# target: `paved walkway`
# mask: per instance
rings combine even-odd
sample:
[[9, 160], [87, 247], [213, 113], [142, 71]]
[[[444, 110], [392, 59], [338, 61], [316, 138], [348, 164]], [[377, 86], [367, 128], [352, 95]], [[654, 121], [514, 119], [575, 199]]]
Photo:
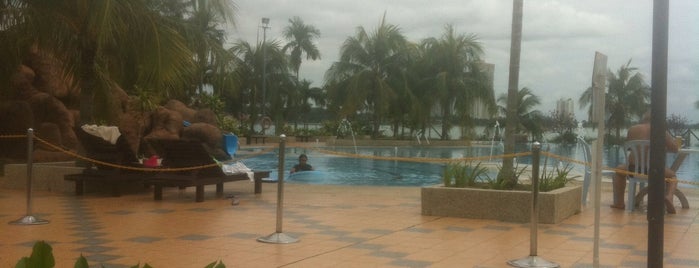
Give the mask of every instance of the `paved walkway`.
[[[254, 195], [252, 182], [242, 181], [225, 184], [225, 192], [236, 196], [240, 204], [232, 205], [231, 199], [215, 197], [215, 188], [207, 188], [205, 203], [194, 203], [194, 189], [165, 191], [163, 201], [153, 202], [151, 193], [146, 191], [115, 198], [106, 193], [94, 193], [81, 197], [45, 192], [34, 192], [33, 215], [51, 221], [47, 225], [21, 226], [6, 224], [26, 214], [26, 191], [0, 189], [0, 267], [13, 267], [22, 256], [29, 256], [34, 241], [45, 240], [53, 247], [57, 267], [72, 267], [78, 257], [83, 254], [93, 266], [101, 264], [105, 267], [127, 267], [147, 263], [154, 267], [203, 267], [219, 259], [228, 267], [507, 267], [506, 261], [529, 255], [530, 224], [425, 216], [420, 215], [420, 188], [333, 186], [286, 184], [284, 209], [283, 232], [301, 240], [296, 244], [267, 244], [255, 240], [276, 232], [276, 184], [264, 184], [262, 195]], [[611, 194], [605, 184], [601, 222], [600, 261], [603, 267], [646, 267], [647, 221], [642, 210], [631, 212], [608, 209]], [[566, 267], [593, 267], [593, 209], [587, 208], [558, 225], [539, 225], [538, 255]], [[684, 188], [691, 206], [665, 218], [665, 267], [699, 267], [699, 223], [699, 190]]]

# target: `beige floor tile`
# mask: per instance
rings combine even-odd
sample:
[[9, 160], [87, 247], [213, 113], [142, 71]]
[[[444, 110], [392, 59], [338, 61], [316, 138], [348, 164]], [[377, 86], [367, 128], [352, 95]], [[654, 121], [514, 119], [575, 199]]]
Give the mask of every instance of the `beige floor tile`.
[[[231, 267], [398, 267], [411, 261], [435, 267], [507, 267], [506, 261], [526, 257], [530, 252], [530, 227], [528, 223], [512, 223], [484, 220], [424, 216], [420, 215], [420, 192], [418, 187], [363, 187], [286, 184], [283, 225], [284, 232], [296, 236], [301, 242], [289, 244], [260, 243], [256, 239], [276, 232], [276, 184], [265, 184], [261, 195], [252, 195], [252, 185], [247, 182], [226, 183], [226, 193], [234, 193], [241, 202], [233, 207], [228, 199], [215, 197], [214, 188], [208, 187], [205, 203], [195, 203], [193, 190], [168, 189], [163, 201], [153, 201], [151, 192], [131, 194], [116, 198], [97, 193], [81, 197], [47, 192], [34, 192], [34, 212], [52, 221], [46, 225], [28, 226], [6, 225], [0, 228], [0, 267], [12, 267], [23, 256], [29, 256], [32, 242], [46, 239], [52, 246], [58, 267], [71, 266], [82, 252], [89, 259], [100, 254], [116, 256], [111, 260], [89, 263], [96, 265], [103, 263], [129, 266], [147, 263], [154, 267], [201, 267], [218, 260]], [[643, 211], [627, 212], [608, 208], [609, 191], [603, 194], [600, 231], [601, 245], [599, 258], [602, 265], [617, 266], [626, 263], [645, 263], [648, 224]], [[557, 225], [539, 225], [537, 236], [537, 255], [566, 267], [591, 265], [593, 258], [594, 212], [588, 207]], [[699, 247], [699, 190], [688, 189], [685, 193], [690, 200], [691, 208], [666, 217], [665, 232], [666, 267], [689, 267], [699, 263], [695, 249]], [[24, 191], [0, 188], [0, 220], [7, 222], [21, 217], [25, 211]]]

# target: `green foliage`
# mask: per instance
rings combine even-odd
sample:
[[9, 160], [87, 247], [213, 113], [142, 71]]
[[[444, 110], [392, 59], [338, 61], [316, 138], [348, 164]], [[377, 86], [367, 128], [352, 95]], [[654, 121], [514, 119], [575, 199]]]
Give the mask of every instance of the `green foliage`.
[[335, 121], [327, 121], [327, 120], [321, 122], [321, 126], [318, 131], [319, 131], [318, 134], [324, 136], [330, 136], [335, 135], [335, 131], [336, 131], [339, 124], [339, 122]]
[[223, 268], [227, 267], [223, 264], [224, 263], [220, 261], [216, 261], [211, 263], [204, 267], [207, 268]]
[[469, 161], [467, 164], [459, 162], [455, 163], [450, 163], [445, 166], [443, 177], [443, 182], [445, 187], [456, 187], [460, 188], [467, 187], [474, 187], [478, 182], [490, 180], [487, 167], [483, 167], [479, 161], [474, 167], [473, 162]]
[[246, 127], [246, 126], [232, 116], [223, 116], [219, 122], [219, 126], [222, 131], [224, 132], [228, 132], [240, 135], [244, 133], [245, 133]]
[[[44, 241], [37, 241], [34, 245], [30, 257], [24, 257], [19, 260], [15, 266], [15, 268], [50, 268], [55, 267], [55, 260], [52, 251], [52, 247]], [[76, 268], [87, 268], [91, 267], [88, 263], [85, 257], [81, 255], [76, 261], [73, 267]], [[205, 266], [205, 268], [226, 268], [225, 264], [221, 260], [215, 261]], [[146, 263], [142, 267], [138, 263], [130, 268], [154, 268]]]
[[150, 112], [156, 109], [160, 100], [160, 98], [157, 92], [151, 89], [147, 89], [139, 87], [140, 86], [135, 86], [136, 95], [135, 97], [138, 106], [138, 110], [142, 113]]
[[81, 254], [81, 255], [76, 262], [74, 266], [76, 268], [88, 268], [89, 266], [89, 265], [85, 257]]
[[15, 266], [15, 268], [47, 268], [54, 267], [55, 261], [52, 252], [52, 247], [44, 241], [37, 241], [33, 247], [32, 252], [30, 257], [25, 257], [21, 258]]
[[575, 144], [577, 141], [577, 136], [575, 133], [571, 132], [566, 132], [564, 133], [559, 135], [550, 140], [551, 142], [561, 144]]
[[197, 108], [208, 108], [218, 115], [219, 114], [223, 114], [225, 105], [223, 101], [222, 101], [220, 97], [213, 94], [205, 93], [197, 95], [195, 102]]
[[[491, 179], [487, 181], [491, 189], [506, 190], [513, 190], [517, 185], [519, 178], [526, 169], [526, 167], [519, 168], [519, 164], [513, 167], [511, 176], [497, 176], [496, 179]], [[503, 167], [498, 165], [498, 173], [504, 172]], [[515, 183], [514, 185], [510, 185], [513, 180]]]
[[553, 190], [565, 187], [566, 184], [573, 179], [580, 176], [569, 177], [569, 174], [572, 169], [572, 167], [569, 163], [564, 166], [557, 165], [551, 170], [547, 172], [547, 167], [545, 163], [539, 182], [539, 191], [543, 192], [547, 192]]

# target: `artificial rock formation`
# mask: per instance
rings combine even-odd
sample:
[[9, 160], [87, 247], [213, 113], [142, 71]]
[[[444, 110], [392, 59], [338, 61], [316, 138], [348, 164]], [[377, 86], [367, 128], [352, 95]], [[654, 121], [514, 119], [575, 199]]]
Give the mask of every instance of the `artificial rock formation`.
[[[36, 136], [60, 148], [72, 151], [82, 151], [75, 133], [75, 129], [80, 121], [79, 106], [79, 88], [71, 87], [71, 78], [61, 74], [55, 59], [49, 56], [36, 53], [27, 61], [27, 65], [21, 65], [12, 77], [11, 87], [6, 93], [9, 98], [0, 100], [0, 134], [0, 159], [15, 159], [11, 161], [21, 162], [26, 160], [26, 139], [6, 139], [2, 136], [27, 134], [27, 128], [33, 128]], [[129, 97], [123, 89], [114, 84], [110, 90], [108, 113], [115, 122], [135, 153], [147, 156], [153, 152], [145, 147], [143, 141], [149, 138], [172, 139], [184, 138], [201, 140], [218, 156], [223, 155], [221, 132], [217, 125], [216, 114], [209, 109], [196, 110], [177, 100], [172, 100], [152, 111], [139, 111], [136, 99]], [[34, 153], [34, 161], [38, 162], [72, 160], [72, 156], [57, 151], [50, 146], [38, 145]], [[184, 121], [190, 122], [192, 128], [183, 131], [185, 127]]]

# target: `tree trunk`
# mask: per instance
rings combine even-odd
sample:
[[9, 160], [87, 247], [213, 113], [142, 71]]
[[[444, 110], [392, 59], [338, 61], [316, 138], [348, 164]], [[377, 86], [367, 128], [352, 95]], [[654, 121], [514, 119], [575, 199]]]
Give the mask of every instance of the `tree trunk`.
[[[506, 126], [505, 135], [504, 154], [506, 155], [514, 153], [515, 145], [515, 134], [517, 126], [517, 115], [518, 97], [517, 99], [521, 46], [522, 32], [523, 0], [513, 0], [513, 6], [512, 25], [510, 58], [509, 69], [508, 92], [506, 110]], [[514, 176], [513, 157], [504, 157], [503, 164], [497, 179], [503, 182], [505, 187], [510, 188], [514, 187], [517, 182]]]
[[442, 131], [441, 140], [448, 140], [450, 139], [449, 134], [450, 122], [449, 111], [445, 108], [444, 108], [442, 116]]

